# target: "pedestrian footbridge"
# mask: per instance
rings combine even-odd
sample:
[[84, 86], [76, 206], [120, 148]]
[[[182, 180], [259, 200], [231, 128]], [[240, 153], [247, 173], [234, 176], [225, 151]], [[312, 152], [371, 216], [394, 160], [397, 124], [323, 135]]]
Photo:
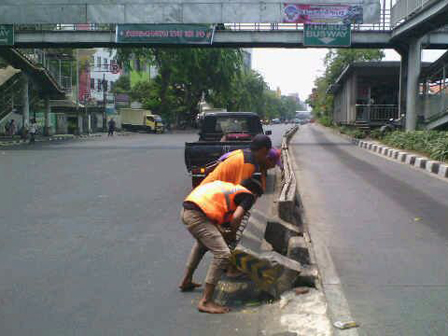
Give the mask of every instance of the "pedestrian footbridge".
[[[53, 0], [42, 0], [37, 4], [31, 0], [7, 1], [0, 6], [0, 24], [15, 24], [15, 47], [27, 48], [62, 47], [72, 48], [105, 47], [119, 47], [117, 25], [126, 24], [192, 24], [197, 23], [214, 24], [216, 28], [211, 45], [218, 47], [279, 47], [300, 48], [304, 47], [304, 27], [300, 21], [291, 21], [286, 10], [287, 4], [280, 1], [270, 0], [266, 1], [218, 0], [207, 2], [196, 0], [173, 0], [162, 2], [151, 0], [132, 0], [124, 1], [92, 0], [70, 3]], [[406, 103], [401, 105], [402, 111], [406, 111], [406, 129], [413, 130], [416, 126], [422, 48], [441, 49], [448, 49], [448, 0], [398, 0], [388, 3], [384, 0], [345, 0], [344, 5], [362, 7], [360, 20], [351, 25], [351, 48], [388, 48], [397, 50], [401, 56], [400, 88], [407, 93], [402, 95]], [[334, 0], [322, 0], [320, 4], [337, 5], [341, 2]], [[163, 44], [135, 44], [141, 46], [163, 46]]]
[[[23, 125], [28, 125], [30, 116], [30, 106], [39, 99], [46, 99], [48, 107], [50, 99], [60, 99], [65, 97], [65, 92], [61, 86], [49, 72], [47, 69], [35, 63], [18, 50], [11, 48], [0, 48], [0, 57], [10, 65], [0, 70], [0, 129], [4, 129], [4, 124], [11, 119], [15, 119], [19, 128]], [[49, 113], [49, 107], [47, 112]], [[48, 114], [46, 116], [48, 120]]]

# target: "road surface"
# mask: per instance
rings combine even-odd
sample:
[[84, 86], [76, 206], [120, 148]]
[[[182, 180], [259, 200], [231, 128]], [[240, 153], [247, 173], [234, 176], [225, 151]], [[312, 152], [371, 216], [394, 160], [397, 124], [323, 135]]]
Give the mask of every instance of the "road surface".
[[[258, 335], [260, 315], [255, 314], [232, 313], [225, 316], [212, 316], [198, 313], [195, 306], [202, 292], [183, 294], [177, 288], [193, 240], [179, 220], [180, 205], [190, 189], [191, 181], [186, 172], [183, 159], [184, 142], [197, 140], [197, 134], [136, 135], [106, 139], [41, 144], [0, 149], [0, 335], [16, 336], [35, 335], [51, 336], [72, 335], [180, 335]], [[289, 126], [272, 126], [274, 143], [280, 144], [281, 135]], [[197, 280], [203, 280], [208, 262], [204, 262], [197, 275]]]
[[[360, 325], [359, 335], [446, 335], [448, 331], [448, 183], [410, 167], [373, 154], [353, 145], [349, 141], [327, 129], [316, 125], [308, 125], [301, 128], [291, 142], [298, 168], [299, 182], [308, 215], [312, 239], [324, 246], [331, 257], [329, 262], [320, 265], [321, 270], [329, 276], [324, 277], [325, 286], [330, 293], [334, 287], [340, 287], [345, 295], [352, 316]], [[335, 274], [328, 270], [334, 265]]]

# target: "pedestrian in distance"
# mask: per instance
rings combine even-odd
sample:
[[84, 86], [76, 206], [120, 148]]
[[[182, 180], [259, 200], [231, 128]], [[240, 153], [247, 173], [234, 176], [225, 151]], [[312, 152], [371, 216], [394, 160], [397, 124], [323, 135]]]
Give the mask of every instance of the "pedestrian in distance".
[[30, 144], [35, 143], [35, 139], [37, 132], [38, 126], [35, 119], [33, 118], [31, 121], [29, 128], [30, 139], [29, 142]]
[[17, 127], [16, 123], [14, 119], [11, 119], [9, 127], [10, 136], [14, 137], [14, 135], [15, 135], [17, 131]]
[[115, 131], [116, 125], [115, 120], [112, 118], [111, 118], [108, 123], [108, 136], [113, 136]]
[[10, 121], [6, 122], [4, 126], [5, 130], [5, 135], [9, 136], [10, 134], [10, 122], [8, 122]]
[[[198, 305], [198, 311], [213, 314], [221, 314], [229, 312], [229, 308], [219, 305], [212, 300], [215, 288], [222, 275], [230, 264], [231, 252], [225, 240], [234, 240], [239, 226], [244, 215], [253, 205], [258, 197], [262, 195], [264, 190], [258, 180], [251, 178], [243, 181], [238, 185], [221, 181], [217, 181], [198, 186], [188, 195], [183, 204], [181, 218], [190, 233], [203, 248], [212, 252], [213, 258], [206, 275], [204, 291]], [[191, 290], [201, 285], [192, 282], [192, 274], [186, 274], [187, 281], [182, 289], [187, 290], [187, 285]], [[194, 255], [189, 255], [186, 272], [197, 267], [194, 263], [198, 260]]]

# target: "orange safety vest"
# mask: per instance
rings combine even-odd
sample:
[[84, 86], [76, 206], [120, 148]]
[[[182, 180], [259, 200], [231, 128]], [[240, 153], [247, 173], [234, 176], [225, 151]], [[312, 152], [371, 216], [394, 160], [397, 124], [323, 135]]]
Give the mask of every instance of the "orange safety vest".
[[251, 162], [246, 162], [245, 158], [245, 154], [243, 150], [235, 150], [208, 175], [200, 184], [203, 185], [216, 181], [223, 181], [235, 184], [240, 184], [244, 180], [250, 178], [257, 170], [256, 164]]
[[240, 185], [219, 181], [214, 182], [199, 186], [192, 191], [185, 200], [186, 201], [196, 204], [205, 214], [209, 218], [219, 225], [230, 222], [232, 220], [232, 216], [237, 207], [235, 203], [235, 197], [240, 194], [247, 193], [252, 194], [249, 190]]

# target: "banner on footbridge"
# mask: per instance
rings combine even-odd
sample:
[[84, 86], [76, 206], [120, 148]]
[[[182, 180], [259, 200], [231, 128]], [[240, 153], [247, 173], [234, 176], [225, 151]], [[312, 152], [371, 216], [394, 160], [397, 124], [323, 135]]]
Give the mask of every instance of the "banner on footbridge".
[[291, 3], [285, 3], [283, 10], [283, 23], [297, 23], [310, 24], [315, 23], [338, 24], [363, 24], [363, 7], [360, 5], [333, 5], [331, 4], [321, 5], [299, 4]]
[[213, 44], [214, 28], [210, 25], [192, 24], [188, 25], [170, 24], [126, 24], [122, 25], [117, 25], [116, 32], [116, 43], [128, 43], [137, 44], [141, 43], [162, 44]]

